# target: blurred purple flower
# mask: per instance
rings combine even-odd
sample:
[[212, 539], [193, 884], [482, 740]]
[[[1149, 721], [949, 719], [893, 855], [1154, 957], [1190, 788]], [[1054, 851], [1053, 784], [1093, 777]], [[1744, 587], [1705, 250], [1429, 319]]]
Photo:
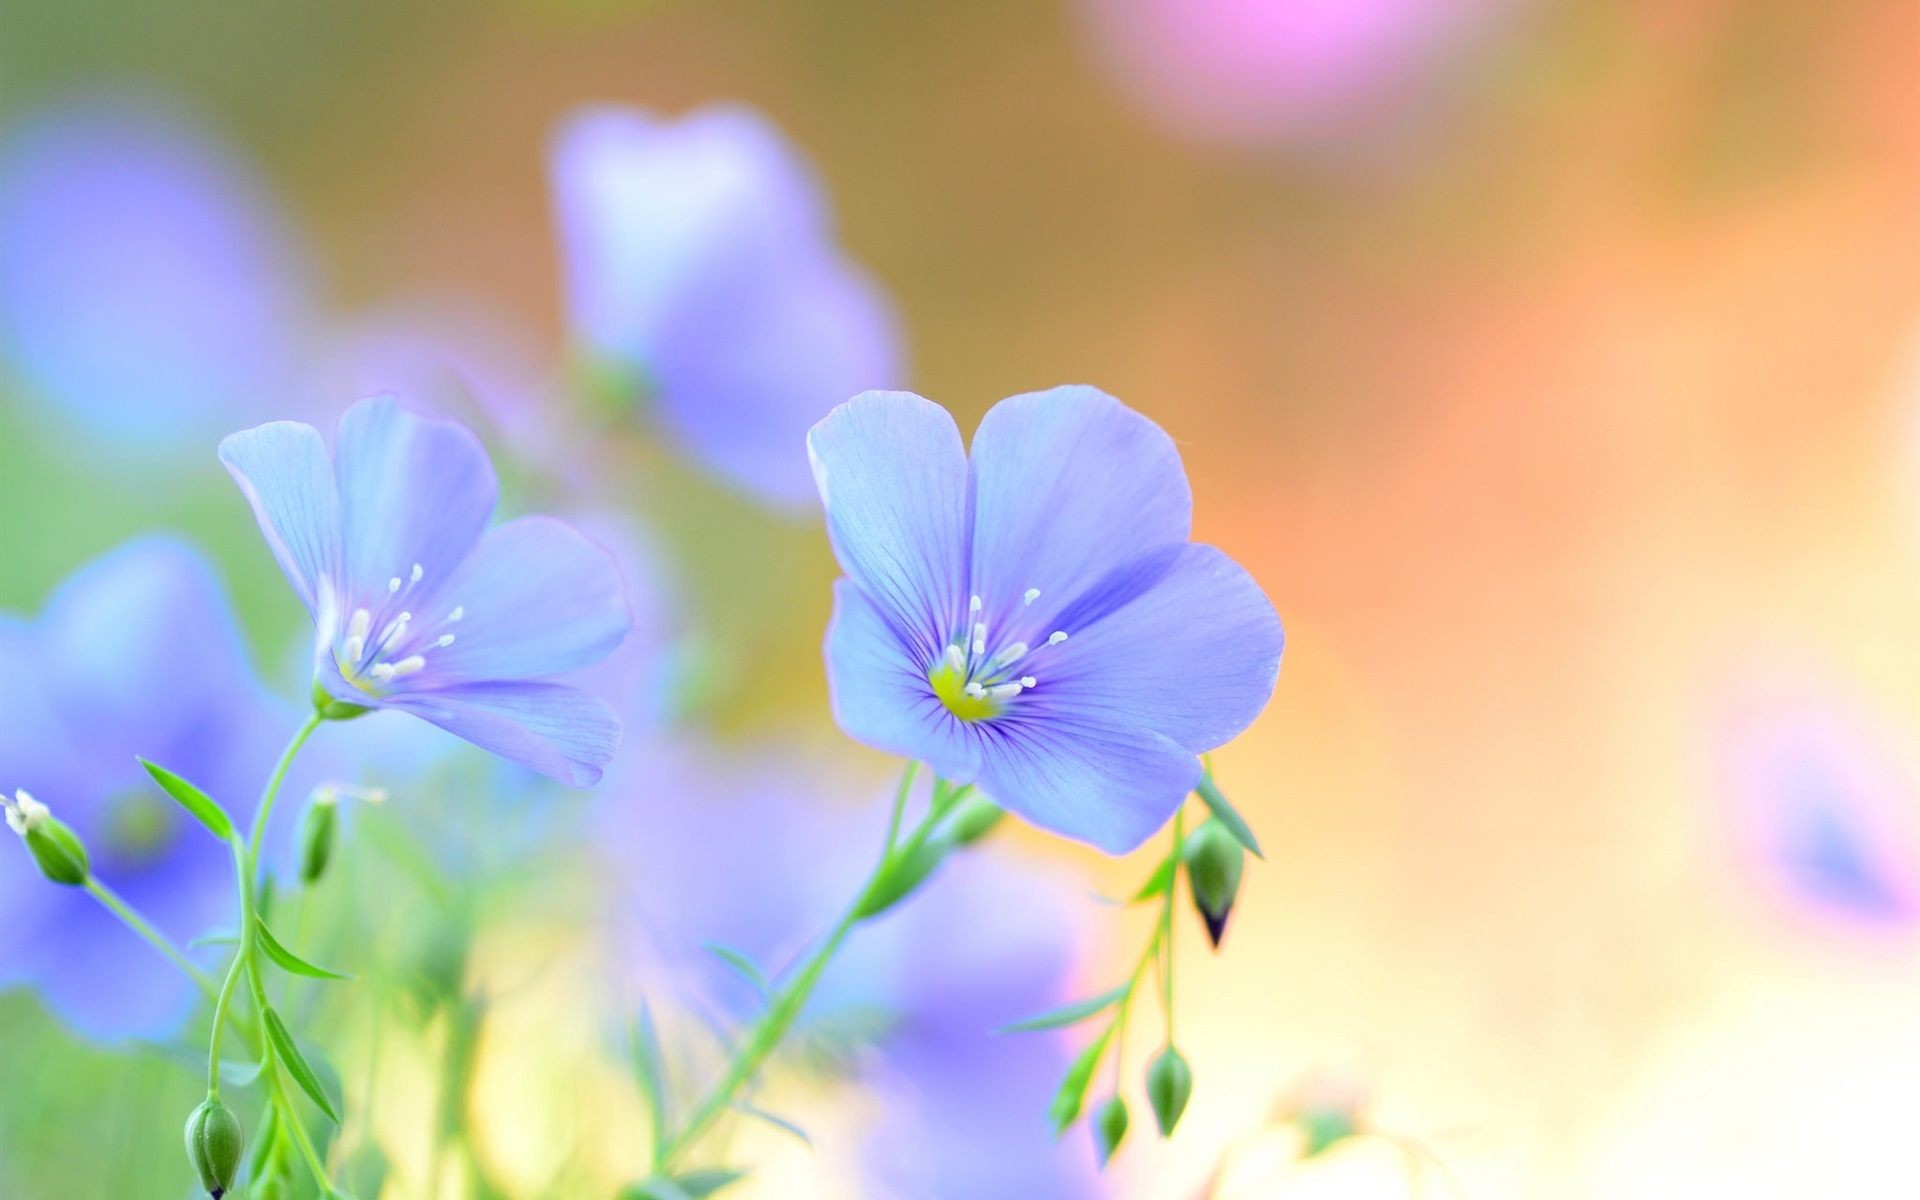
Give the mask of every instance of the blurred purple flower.
[[297, 344], [307, 315], [302, 260], [271, 199], [244, 167], [202, 130], [147, 100], [101, 99], [40, 112], [16, 126], [0, 147], [0, 364], [17, 378], [22, 392], [95, 436], [134, 447], [190, 444], [260, 410], [265, 398], [284, 391], [302, 355]]
[[1300, 142], [1329, 139], [1379, 124], [1395, 113], [1414, 109], [1439, 71], [1480, 34], [1503, 0], [1079, 0], [1085, 25], [1114, 78], [1157, 117], [1183, 135], [1229, 143]]
[[666, 433], [707, 468], [768, 502], [791, 507], [807, 504], [812, 494], [802, 447], [806, 429], [834, 405], [863, 389], [896, 384], [902, 373], [902, 352], [892, 305], [874, 280], [837, 248], [821, 182], [771, 123], [745, 106], [711, 106], [671, 121], [637, 109], [601, 107], [582, 110], [563, 124], [554, 141], [552, 173], [571, 324], [584, 351], [635, 376]]
[[[247, 664], [224, 594], [200, 554], [171, 537], [150, 536], [128, 543], [78, 570], [55, 592], [36, 621], [0, 618], [0, 788], [28, 790], [83, 837], [96, 875], [138, 907], [178, 944], [233, 921], [229, 852], [158, 791], [135, 760], [141, 755], [193, 780], [244, 823], [298, 715], [262, 689]], [[77, 889], [51, 885], [10, 845], [0, 862], [0, 983], [31, 982], [62, 1017], [87, 1035], [110, 1039], [165, 1034], [183, 1019], [197, 994], [190, 980]], [[297, 768], [289, 790], [301, 795], [314, 779], [312, 764]]]
[[[1059, 1004], [1073, 980], [1084, 904], [1040, 867], [984, 847], [957, 854], [907, 903], [860, 927], [826, 973], [801, 1017], [801, 1036], [836, 1047], [885, 1101], [862, 1153], [869, 1175], [891, 1193], [940, 1200], [997, 1200], [1015, 1194], [1067, 1200], [1095, 1194], [1091, 1154], [1082, 1140], [1056, 1141], [1043, 1114], [1070, 1056], [1059, 1034], [996, 1035], [995, 1027]], [[887, 821], [884, 803], [836, 804], [827, 781], [837, 774], [802, 757], [689, 752], [684, 746], [635, 757], [632, 802], [603, 806], [600, 844], [621, 894], [613, 907], [618, 959], [648, 988], [671, 979], [721, 1024], [741, 1025], [757, 1017], [764, 1003], [754, 988], [710, 951], [715, 944], [740, 952], [771, 976], [800, 957], [849, 902], [849, 890], [871, 864]]]
[[1920, 794], [1859, 720], [1850, 718], [1839, 705], [1806, 697], [1755, 704], [1733, 727], [1726, 743], [1724, 768], [1744, 854], [1774, 893], [1809, 914], [1868, 928], [1910, 928], [1920, 911]]
[[478, 439], [462, 424], [413, 413], [388, 396], [356, 403], [341, 419], [334, 458], [314, 427], [284, 420], [228, 436], [219, 454], [251, 503], [263, 534], [315, 623], [315, 686], [337, 702], [409, 712], [496, 754], [577, 787], [596, 783], [619, 742], [619, 721], [606, 705], [580, 689], [546, 679], [600, 662], [625, 638], [631, 620], [612, 558], [565, 523], [546, 517], [522, 517], [488, 529], [498, 492], [493, 466]]
[[838, 408], [812, 431], [808, 441], [834, 547], [843, 570], [825, 648], [834, 715], [850, 736], [879, 748], [925, 761], [948, 780], [979, 783], [993, 799], [1034, 823], [1117, 854], [1134, 848], [1169, 818], [1200, 777], [1198, 755], [1235, 737], [1261, 712], [1273, 691], [1284, 643], [1273, 606], [1245, 571], [1213, 547], [1189, 543], [1191, 495], [1177, 449], [1159, 426], [1093, 387], [1071, 386], [1009, 398], [987, 413], [975, 435], [971, 461], [952, 418], [937, 405], [909, 393], [868, 393]]

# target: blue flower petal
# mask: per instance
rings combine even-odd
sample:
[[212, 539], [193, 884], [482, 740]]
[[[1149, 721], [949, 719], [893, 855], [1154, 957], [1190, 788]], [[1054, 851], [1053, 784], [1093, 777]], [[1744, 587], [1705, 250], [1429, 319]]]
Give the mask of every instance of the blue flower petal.
[[1027, 618], [1022, 597], [1032, 587], [1042, 592], [1034, 611], [1057, 611], [1119, 567], [1156, 548], [1186, 542], [1191, 524], [1191, 492], [1174, 442], [1155, 423], [1096, 388], [1075, 385], [1011, 397], [994, 406], [982, 420], [971, 445], [975, 516], [971, 560], [972, 592], [982, 596], [990, 629]]
[[390, 395], [357, 402], [341, 417], [336, 448], [346, 579], [356, 600], [384, 595], [389, 579], [407, 579], [413, 566], [420, 565], [427, 588], [438, 588], [476, 543], [491, 518], [497, 496], [497, 480], [486, 450], [471, 430], [459, 422], [429, 417], [406, 408]]
[[219, 455], [252, 507], [261, 530], [291, 586], [316, 619], [321, 615], [322, 597], [338, 578], [341, 561], [340, 497], [325, 443], [312, 426], [281, 420], [230, 435], [220, 442]]
[[904, 374], [897, 321], [889, 298], [869, 274], [844, 260], [810, 259], [793, 269], [762, 271], [748, 288], [708, 281], [684, 297], [650, 365], [662, 422], [679, 443], [717, 475], [773, 504], [793, 507], [812, 504], [813, 482], [804, 448], [806, 430], [838, 404], [863, 391], [896, 385]]
[[1261, 588], [1243, 568], [1212, 546], [1191, 544], [1148, 557], [1141, 573], [1153, 576], [1152, 584], [1136, 591], [1124, 584], [1112, 590], [1132, 597], [1082, 627], [1069, 611], [1070, 640], [1035, 657], [1032, 669], [1041, 685], [1019, 699], [1039, 719], [1068, 719], [1092, 713], [1102, 720], [1152, 729], [1195, 754], [1223, 745], [1244, 730], [1268, 703], [1276, 683], [1284, 642], [1281, 620]]
[[867, 392], [836, 408], [807, 435], [807, 447], [826, 514], [828, 531], [841, 567], [861, 587], [918, 666], [933, 664], [965, 611], [964, 563], [967, 540], [967, 466], [959, 432], [946, 410], [910, 392]]
[[835, 583], [835, 610], [826, 636], [825, 651], [831, 706], [837, 723], [851, 737], [882, 750], [927, 762], [941, 777], [962, 782], [972, 779], [979, 767], [978, 743], [932, 692], [924, 669], [916, 669], [914, 654], [863, 591], [849, 579]]
[[1193, 752], [1129, 720], [1116, 720], [1102, 712], [1062, 710], [1040, 719], [1004, 719], [981, 725], [979, 786], [997, 803], [1039, 827], [1082, 841], [1115, 855], [1130, 852], [1168, 821], [1199, 780], [1202, 767]]
[[571, 786], [584, 787], [597, 783], [619, 744], [620, 722], [608, 705], [574, 687], [546, 682], [505, 682], [463, 685], [442, 691], [398, 693], [386, 700], [386, 706], [414, 714], [482, 748]]
[[417, 678], [426, 689], [466, 681], [521, 679], [560, 674], [594, 664], [612, 652], [627, 634], [631, 621], [618, 568], [608, 553], [561, 520], [528, 515], [490, 529], [435, 595], [435, 606], [459, 605], [465, 610], [450, 646], [426, 651], [428, 666]]

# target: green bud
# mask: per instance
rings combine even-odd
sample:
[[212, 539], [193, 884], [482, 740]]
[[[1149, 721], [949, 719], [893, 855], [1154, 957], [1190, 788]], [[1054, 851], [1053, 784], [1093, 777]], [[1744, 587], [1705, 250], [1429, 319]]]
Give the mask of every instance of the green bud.
[[87, 882], [90, 870], [87, 853], [79, 837], [70, 827], [52, 816], [48, 808], [22, 789], [10, 797], [0, 794], [0, 808], [4, 808], [6, 823], [22, 840], [44, 876], [54, 883], [69, 886], [80, 886]]
[[185, 1128], [185, 1143], [189, 1159], [198, 1173], [204, 1188], [214, 1200], [220, 1200], [232, 1184], [242, 1155], [244, 1136], [240, 1122], [230, 1109], [216, 1098], [208, 1097], [188, 1118]]
[[316, 790], [303, 815], [300, 833], [300, 876], [303, 884], [310, 886], [322, 879], [330, 860], [335, 840], [338, 812], [338, 792], [325, 787]]
[[1208, 818], [1186, 839], [1183, 853], [1193, 901], [1205, 920], [1214, 947], [1219, 945], [1240, 885], [1244, 867], [1244, 852], [1238, 841], [1216, 819]]
[[1163, 1138], [1171, 1135], [1186, 1107], [1192, 1091], [1193, 1079], [1191, 1069], [1177, 1049], [1169, 1043], [1150, 1063], [1147, 1074], [1147, 1091], [1160, 1133]]
[[1125, 1102], [1116, 1094], [1107, 1100], [1096, 1112], [1091, 1123], [1099, 1163], [1104, 1168], [1123, 1141], [1129, 1125], [1129, 1116]]
[[336, 699], [322, 687], [316, 679], [312, 689], [312, 700], [315, 710], [326, 720], [349, 720], [363, 715], [372, 710], [368, 707]]
[[999, 823], [1006, 813], [999, 806], [979, 796], [975, 795], [965, 800], [951, 819], [948, 829], [948, 836], [955, 845], [964, 846], [973, 844], [988, 835]]

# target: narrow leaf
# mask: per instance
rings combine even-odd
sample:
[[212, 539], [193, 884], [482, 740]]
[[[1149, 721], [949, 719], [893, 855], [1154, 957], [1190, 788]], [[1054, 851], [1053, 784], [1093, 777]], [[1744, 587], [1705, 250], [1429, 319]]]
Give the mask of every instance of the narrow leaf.
[[732, 1106], [742, 1114], [756, 1118], [781, 1130], [796, 1138], [809, 1148], [813, 1148], [812, 1140], [805, 1130], [793, 1122], [789, 1120], [745, 1102], [737, 1102]]
[[717, 1168], [710, 1168], [693, 1171], [676, 1177], [675, 1181], [686, 1194], [696, 1200], [702, 1200], [744, 1178], [746, 1173], [741, 1171]]
[[322, 1112], [337, 1125], [341, 1122], [336, 1109], [326, 1094], [313, 1070], [304, 1057], [278, 1013], [269, 1006], [264, 1013], [269, 1037], [275, 1052], [302, 1089]]
[[856, 919], [867, 920], [882, 913], [907, 896], [938, 868], [954, 847], [943, 838], [935, 838], [920, 844], [910, 855], [895, 857], [860, 902], [856, 912]]
[[1033, 1031], [1065, 1027], [1094, 1016], [1120, 1001], [1130, 991], [1130, 984], [1124, 984], [1107, 992], [1000, 1027], [998, 1032], [1004, 1033]]
[[664, 1059], [657, 1031], [649, 1006], [643, 1002], [634, 1025], [632, 1050], [636, 1078], [648, 1104], [651, 1126], [652, 1143], [656, 1154], [666, 1143], [669, 1118]]
[[260, 946], [274, 963], [290, 973], [315, 979], [349, 981], [351, 976], [336, 973], [307, 962], [279, 943], [265, 923], [256, 917], [255, 930]]
[[1250, 827], [1215, 784], [1210, 774], [1204, 774], [1195, 790], [1222, 826], [1246, 849], [1256, 857], [1264, 859], [1264, 855]]
[[236, 933], [226, 930], [220, 930], [199, 936], [186, 943], [187, 947], [191, 949], [214, 945], [228, 945], [237, 944], [239, 939]]
[[1130, 899], [1129, 903], [1139, 903], [1162, 895], [1169, 889], [1175, 876], [1176, 860], [1170, 855], [1163, 859], [1149, 878]]
[[618, 1200], [695, 1200], [677, 1181], [665, 1177], [657, 1176], [637, 1184], [629, 1185], [620, 1192]]
[[768, 982], [761, 970], [741, 952], [719, 943], [710, 941], [703, 943], [703, 947], [748, 982], [764, 998], [771, 990]]
[[167, 769], [141, 757], [140, 763], [159, 786], [164, 791], [198, 820], [217, 838], [225, 842], [234, 836], [234, 828], [231, 819], [221, 806], [190, 782]]
[[1057, 1135], [1064, 1132], [1079, 1115], [1093, 1074], [1114, 1032], [1114, 1026], [1110, 1024], [1081, 1051], [1070, 1067], [1050, 1106], [1049, 1114]]

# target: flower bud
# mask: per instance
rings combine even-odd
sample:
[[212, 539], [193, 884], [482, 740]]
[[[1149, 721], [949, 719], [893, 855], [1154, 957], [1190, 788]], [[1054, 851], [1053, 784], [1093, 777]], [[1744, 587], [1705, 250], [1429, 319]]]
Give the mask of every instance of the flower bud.
[[185, 1129], [185, 1143], [189, 1159], [198, 1173], [204, 1188], [214, 1200], [221, 1200], [233, 1182], [242, 1154], [244, 1138], [240, 1122], [230, 1109], [216, 1098], [208, 1097], [188, 1118]]
[[1191, 1068], [1176, 1048], [1169, 1044], [1150, 1063], [1147, 1074], [1147, 1091], [1161, 1137], [1171, 1136], [1190, 1098], [1193, 1082]]
[[323, 787], [316, 790], [302, 817], [299, 841], [300, 851], [300, 876], [303, 884], [312, 886], [324, 875], [332, 854], [337, 828], [339, 794], [334, 788]]
[[1125, 1102], [1116, 1094], [1107, 1100], [1094, 1114], [1091, 1126], [1100, 1165], [1104, 1168], [1123, 1140], [1129, 1126], [1129, 1116]]
[[1241, 881], [1244, 864], [1244, 853], [1238, 841], [1217, 820], [1209, 818], [1186, 839], [1184, 850], [1185, 865], [1194, 903], [1204, 919], [1213, 945], [1219, 945]]
[[996, 827], [1005, 815], [1004, 810], [985, 798], [975, 795], [965, 800], [952, 818], [948, 828], [948, 835], [955, 845], [964, 846], [973, 844], [986, 836]]
[[89, 863], [84, 844], [70, 827], [52, 816], [49, 809], [23, 790], [17, 790], [12, 798], [0, 795], [0, 807], [4, 807], [6, 823], [22, 840], [44, 876], [54, 883], [69, 886], [82, 886], [89, 877]]

